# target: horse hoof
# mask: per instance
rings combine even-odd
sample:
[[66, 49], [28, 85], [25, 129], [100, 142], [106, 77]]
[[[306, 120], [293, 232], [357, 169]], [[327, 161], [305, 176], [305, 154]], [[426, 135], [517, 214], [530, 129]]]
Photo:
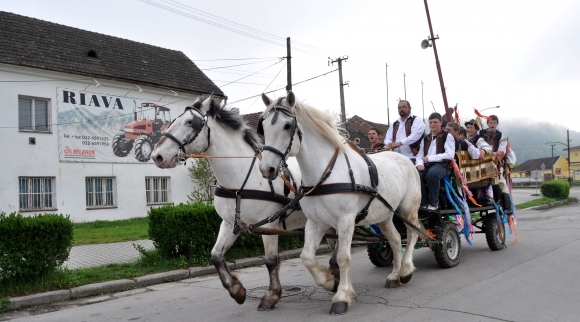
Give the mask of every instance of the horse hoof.
[[342, 315], [346, 313], [348, 308], [348, 304], [345, 302], [335, 302], [337, 303], [333, 303], [330, 312], [330, 314], [335, 315]]
[[399, 281], [397, 280], [387, 280], [385, 286], [387, 288], [397, 288], [399, 284]]
[[262, 299], [257, 308], [258, 311], [269, 311], [273, 309], [274, 309], [276, 303], [271, 303], [271, 301], [264, 300]]
[[411, 279], [413, 274], [412, 273], [410, 274], [409, 275], [404, 277], [400, 277], [400, 282], [403, 284], [407, 284]]
[[231, 294], [232, 298], [240, 305], [244, 303], [246, 298], [246, 289], [242, 286], [240, 284], [240, 287], [238, 291], [233, 294]]

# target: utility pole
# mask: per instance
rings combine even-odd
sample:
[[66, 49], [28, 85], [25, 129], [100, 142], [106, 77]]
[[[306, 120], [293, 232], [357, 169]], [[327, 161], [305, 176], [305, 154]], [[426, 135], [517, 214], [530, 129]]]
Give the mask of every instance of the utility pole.
[[406, 75], [404, 72], [404, 92], [405, 102], [406, 100]]
[[568, 167], [568, 181], [571, 185], [572, 181], [571, 177], [570, 160], [570, 143], [569, 134], [569, 130], [567, 130], [567, 150], [568, 154], [567, 152], [568, 159], [567, 157]]
[[287, 37], [287, 84], [286, 88], [287, 92], [291, 91], [292, 90], [292, 86], [291, 67], [291, 48], [290, 37]]
[[436, 38], [434, 35], [432, 26], [429, 12], [427, 2], [427, 0], [424, 0], [425, 7], [430, 31], [430, 41], [432, 42], [432, 46], [434, 51], [439, 80], [443, 98], [445, 110], [446, 118], [448, 122], [452, 121], [450, 113], [448, 108], [448, 104], [446, 94], [446, 90], [444, 84], [440, 65], [436, 48], [436, 44], [435, 40], [440, 38], [437, 36]]
[[336, 62], [338, 63], [339, 79], [340, 92], [341, 108], [341, 121], [344, 125], [345, 130], [347, 125], [346, 122], [346, 117], [345, 106], [344, 97], [343, 86], [347, 85], [348, 87], [349, 83], [348, 82], [344, 83], [343, 81], [342, 72], [342, 61], [346, 61], [348, 58], [348, 56], [343, 56], [336, 59], [331, 59], [329, 56], [328, 60], [329, 58], [328, 66], [332, 65]]
[[390, 120], [389, 103], [389, 99], [388, 82], [388, 65], [386, 62], [386, 78], [387, 96], [387, 108], [388, 124], [386, 125], [390, 126]]

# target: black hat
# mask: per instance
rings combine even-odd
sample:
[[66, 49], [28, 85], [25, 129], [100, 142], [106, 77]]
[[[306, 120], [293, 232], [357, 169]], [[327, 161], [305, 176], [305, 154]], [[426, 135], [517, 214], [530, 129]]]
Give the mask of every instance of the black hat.
[[475, 124], [475, 120], [473, 119], [470, 120], [464, 123], [465, 127], [466, 126], [469, 124], [473, 124], [471, 125]]

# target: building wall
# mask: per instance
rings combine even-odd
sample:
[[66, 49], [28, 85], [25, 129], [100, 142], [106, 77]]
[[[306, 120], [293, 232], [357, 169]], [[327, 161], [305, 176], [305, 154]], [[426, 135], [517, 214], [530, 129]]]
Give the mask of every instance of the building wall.
[[570, 166], [574, 182], [575, 181], [580, 181], [580, 148], [576, 148], [578, 149], [571, 149], [570, 152]]
[[[73, 221], [111, 220], [146, 216], [149, 207], [146, 203], [145, 184], [145, 176], [170, 177], [170, 203], [187, 202], [187, 196], [194, 187], [185, 166], [179, 166], [174, 169], [159, 169], [152, 163], [117, 163], [69, 162], [59, 161], [59, 144], [57, 118], [57, 88], [68, 88], [80, 91], [84, 90], [118, 96], [132, 97], [144, 100], [168, 102], [174, 102], [171, 115], [174, 119], [178, 115], [176, 111], [183, 111], [184, 107], [193, 103], [195, 96], [191, 94], [180, 93], [176, 96], [164, 90], [140, 86], [144, 91], [140, 93], [134, 84], [97, 79], [101, 86], [96, 88], [94, 83], [89, 85], [93, 78], [22, 67], [0, 64], [0, 109], [2, 116], [0, 120], [0, 129], [3, 155], [0, 161], [0, 212], [19, 212], [19, 177], [54, 177], [55, 181], [57, 210], [47, 211], [70, 215]], [[51, 133], [23, 132], [18, 129], [19, 120], [18, 103], [19, 95], [49, 99]], [[85, 177], [113, 176], [116, 181], [116, 208], [86, 209]], [[31, 137], [36, 138], [36, 145], [28, 144]], [[22, 214], [43, 213], [41, 212], [22, 212]]]

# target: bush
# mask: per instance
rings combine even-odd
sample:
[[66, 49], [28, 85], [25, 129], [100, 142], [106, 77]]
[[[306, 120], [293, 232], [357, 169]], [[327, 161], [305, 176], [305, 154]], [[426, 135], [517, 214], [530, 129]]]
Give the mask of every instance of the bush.
[[546, 181], [541, 184], [541, 193], [545, 196], [550, 198], [554, 198], [559, 200], [568, 199], [570, 190], [570, 185], [567, 181], [557, 180], [552, 180], [550, 181]]
[[[216, 240], [222, 220], [215, 210], [214, 206], [201, 203], [191, 204], [169, 205], [157, 208], [151, 208], [148, 213], [149, 223], [149, 235], [160, 255], [165, 258], [174, 259], [184, 257], [200, 265], [208, 265], [211, 258], [211, 252]], [[242, 250], [254, 254], [263, 254], [263, 243], [261, 237], [247, 234], [241, 234], [229, 250], [234, 252]], [[279, 249], [291, 249], [301, 247], [303, 242], [297, 237], [282, 236], [279, 240]]]
[[68, 259], [73, 240], [73, 225], [68, 216], [53, 214], [40, 214], [28, 217], [13, 213], [8, 216], [4, 213], [0, 213], [0, 279], [37, 277], [53, 271]]

